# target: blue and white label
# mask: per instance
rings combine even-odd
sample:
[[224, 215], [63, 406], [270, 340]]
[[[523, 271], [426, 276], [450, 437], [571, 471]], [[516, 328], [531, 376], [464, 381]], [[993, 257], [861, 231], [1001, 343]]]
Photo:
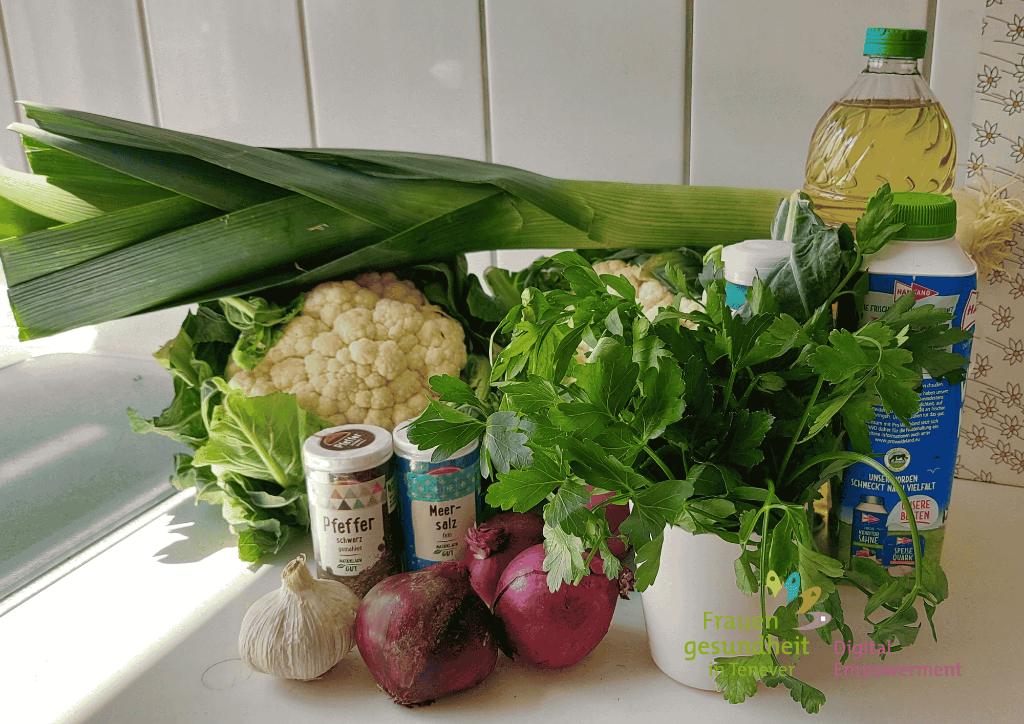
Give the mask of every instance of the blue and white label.
[[[849, 467], [845, 473], [840, 518], [843, 523], [851, 527], [851, 548], [845, 555], [874, 557], [883, 565], [915, 565], [909, 522], [911, 514], [922, 535], [944, 528], [952, 489], [963, 398], [963, 385], [951, 387], [944, 381], [934, 380], [925, 375], [918, 412], [910, 418], [910, 428], [880, 407], [875, 408], [875, 420], [868, 425], [872, 449], [905, 490], [912, 510], [906, 512], [895, 487], [875, 468], [859, 463]], [[914, 275], [869, 274], [869, 291], [866, 296], [862, 324], [881, 317], [902, 295], [913, 294], [917, 305], [931, 304], [952, 314], [954, 326], [969, 330], [973, 328], [977, 304], [976, 275], [951, 277]], [[855, 507], [865, 494], [881, 497], [885, 511], [884, 535], [878, 536], [882, 521], [872, 521], [870, 530], [855, 518], [863, 512]], [[970, 358], [970, 340], [954, 345], [952, 350]], [[929, 553], [938, 558], [941, 548], [941, 534], [934, 542]], [[870, 547], [857, 540], [866, 536], [872, 538]]]
[[461, 561], [466, 551], [465, 533], [477, 522], [481, 502], [481, 479], [479, 467], [479, 450], [475, 449], [464, 456], [436, 463], [396, 456], [399, 500], [404, 538], [404, 561], [406, 570], [419, 570], [440, 561]]

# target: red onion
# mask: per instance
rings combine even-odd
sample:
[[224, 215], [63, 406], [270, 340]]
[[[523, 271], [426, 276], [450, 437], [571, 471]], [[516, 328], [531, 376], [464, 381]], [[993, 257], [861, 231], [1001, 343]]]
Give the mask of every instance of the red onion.
[[623, 595], [631, 587], [632, 574], [626, 569], [617, 581], [596, 572], [585, 576], [578, 585], [563, 584], [554, 594], [549, 591], [546, 573], [543, 569], [545, 552], [542, 544], [527, 548], [511, 562], [500, 578], [494, 610], [502, 625], [508, 647], [516, 657], [540, 668], [561, 668], [577, 663], [596, 648], [609, 629], [618, 596]]
[[490, 520], [472, 528], [466, 534], [468, 549], [464, 559], [470, 571], [471, 586], [488, 606], [493, 605], [499, 578], [507, 565], [521, 552], [527, 548], [543, 541], [543, 521], [540, 516], [530, 513], [505, 512], [499, 514]]
[[355, 637], [360, 653], [380, 687], [398, 703], [407, 706], [428, 704], [441, 697], [473, 687], [490, 675], [496, 664], [498, 651], [495, 620], [488, 608], [471, 589], [468, 568], [460, 562], [441, 562], [419, 571], [394, 575], [380, 582], [366, 594], [357, 612]]

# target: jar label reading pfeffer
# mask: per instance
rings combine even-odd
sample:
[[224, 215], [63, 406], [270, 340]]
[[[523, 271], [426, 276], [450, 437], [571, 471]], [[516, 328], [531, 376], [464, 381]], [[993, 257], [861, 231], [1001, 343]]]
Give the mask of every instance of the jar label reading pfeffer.
[[389, 493], [393, 483], [388, 475], [382, 476], [360, 482], [339, 485], [321, 484], [310, 485], [311, 524], [318, 563], [321, 568], [336, 576], [357, 576], [381, 560], [385, 546], [385, 517], [390, 509], [388, 505]]

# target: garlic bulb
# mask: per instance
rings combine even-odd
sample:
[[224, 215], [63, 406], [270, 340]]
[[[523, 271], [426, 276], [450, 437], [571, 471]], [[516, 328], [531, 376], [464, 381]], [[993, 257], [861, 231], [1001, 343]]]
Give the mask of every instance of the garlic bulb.
[[303, 554], [286, 565], [282, 573], [282, 584], [279, 589], [264, 596], [251, 605], [243, 618], [238, 643], [240, 656], [256, 670], [289, 679], [307, 680], [319, 677], [344, 658], [354, 644], [354, 621], [361, 600], [345, 585], [337, 581], [316, 579], [307, 570]]

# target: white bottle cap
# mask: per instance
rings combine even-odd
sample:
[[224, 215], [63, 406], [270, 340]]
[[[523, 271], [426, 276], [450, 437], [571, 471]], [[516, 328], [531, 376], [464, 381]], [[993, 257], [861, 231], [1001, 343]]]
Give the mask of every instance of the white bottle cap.
[[[409, 440], [408, 429], [415, 418], [400, 422], [395, 427], [393, 433], [395, 451], [400, 457], [410, 460], [421, 462], [432, 462], [432, 455], [437, 448], [435, 447], [426, 450], [422, 450]], [[468, 454], [477, 448], [480, 440], [474, 440], [451, 455], [449, 459], [455, 459]]]
[[302, 445], [303, 461], [307, 471], [311, 469], [331, 473], [346, 473], [371, 469], [389, 460], [393, 453], [392, 435], [386, 430], [378, 426], [359, 424], [350, 424], [325, 429], [310, 436]]
[[756, 239], [725, 246], [722, 251], [722, 260], [725, 267], [724, 276], [726, 280], [738, 285], [750, 286], [756, 276], [763, 280], [779, 261], [790, 256], [793, 248], [792, 243], [781, 240], [765, 239]]

